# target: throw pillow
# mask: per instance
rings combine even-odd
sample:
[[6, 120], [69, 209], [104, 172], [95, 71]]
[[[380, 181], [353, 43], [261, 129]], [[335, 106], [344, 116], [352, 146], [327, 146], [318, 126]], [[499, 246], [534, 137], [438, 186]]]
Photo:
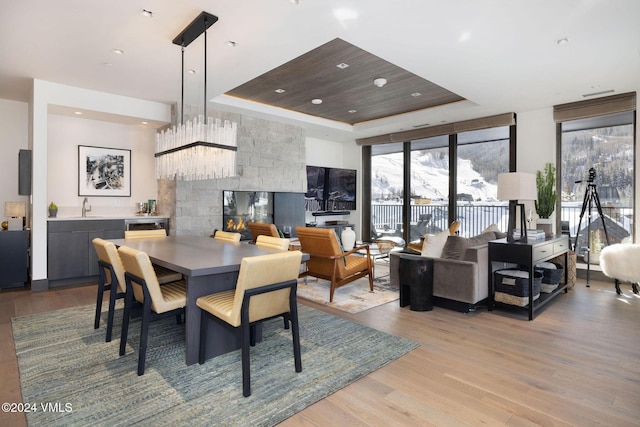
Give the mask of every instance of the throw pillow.
[[435, 258], [439, 258], [442, 256], [443, 250], [449, 236], [449, 231], [448, 229], [434, 235], [425, 235], [425, 237], [422, 248], [421, 256], [426, 257]]
[[498, 224], [493, 224], [489, 226], [481, 233], [491, 232], [495, 232], [496, 238], [499, 239], [504, 238], [506, 237], [506, 233], [502, 232], [497, 225]]
[[483, 232], [482, 234], [469, 238], [458, 236], [449, 236], [443, 249], [442, 254], [442, 258], [458, 260], [464, 260], [466, 250], [471, 247], [483, 245], [496, 238], [496, 233], [492, 232]]

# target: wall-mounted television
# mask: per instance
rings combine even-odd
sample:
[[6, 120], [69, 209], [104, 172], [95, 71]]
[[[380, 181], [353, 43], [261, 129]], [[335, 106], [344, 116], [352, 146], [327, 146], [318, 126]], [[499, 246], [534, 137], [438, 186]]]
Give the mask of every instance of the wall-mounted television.
[[356, 170], [350, 169], [311, 166], [307, 166], [307, 191], [305, 194], [305, 209], [312, 212], [321, 211], [347, 211], [356, 209], [356, 191], [357, 185], [356, 174]]

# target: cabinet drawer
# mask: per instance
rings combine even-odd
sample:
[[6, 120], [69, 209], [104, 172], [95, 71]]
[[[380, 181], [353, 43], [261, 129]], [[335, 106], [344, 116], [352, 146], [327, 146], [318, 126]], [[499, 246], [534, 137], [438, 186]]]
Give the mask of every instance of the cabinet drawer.
[[553, 246], [554, 254], [558, 254], [563, 253], [569, 249], [569, 244], [568, 239], [563, 239], [563, 240], [556, 242], [554, 242]]
[[552, 256], [554, 252], [554, 245], [553, 241], [548, 243], [534, 246], [532, 256], [534, 264], [539, 260]]

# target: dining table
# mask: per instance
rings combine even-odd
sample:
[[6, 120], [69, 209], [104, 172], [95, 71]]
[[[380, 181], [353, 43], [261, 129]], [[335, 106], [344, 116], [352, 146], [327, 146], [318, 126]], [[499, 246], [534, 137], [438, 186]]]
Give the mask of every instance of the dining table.
[[[190, 235], [177, 235], [155, 238], [110, 239], [117, 247], [126, 246], [147, 253], [153, 263], [180, 273], [185, 277], [187, 298], [185, 314], [185, 356], [187, 365], [195, 364], [199, 359], [201, 313], [195, 301], [201, 296], [235, 288], [241, 263], [243, 258], [279, 252], [279, 250], [259, 246], [245, 242], [234, 243], [204, 236]], [[209, 320], [207, 331], [205, 354], [206, 359], [241, 348], [240, 328], [234, 328], [223, 322]], [[261, 328], [257, 328], [256, 340], [261, 341]], [[308, 255], [303, 254], [303, 261], [308, 259]]]

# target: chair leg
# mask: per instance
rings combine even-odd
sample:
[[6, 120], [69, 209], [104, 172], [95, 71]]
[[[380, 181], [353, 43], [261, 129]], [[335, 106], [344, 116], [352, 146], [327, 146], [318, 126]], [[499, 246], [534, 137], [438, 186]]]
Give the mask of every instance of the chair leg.
[[98, 284], [96, 307], [94, 323], [94, 329], [98, 329], [99, 327], [101, 313], [101, 309], [103, 297], [103, 293], [106, 291], [104, 283], [101, 279]]
[[616, 293], [619, 295], [623, 294], [622, 293], [620, 287], [620, 281], [618, 279], [614, 279], [615, 281], [615, 285]]
[[638, 283], [634, 283], [636, 282], [632, 283], [632, 287], [634, 295], [635, 294], [639, 294]]
[[242, 347], [241, 351], [242, 361], [242, 368], [243, 390], [243, 396], [247, 397], [251, 395], [250, 375], [250, 329], [251, 327], [248, 322], [243, 322], [241, 326], [241, 337]]
[[206, 339], [208, 327], [208, 317], [205, 311], [201, 309], [201, 318], [199, 348], [199, 364], [203, 364], [205, 361]]
[[138, 361], [138, 377], [144, 374], [146, 358], [146, 352], [148, 340], [148, 334], [151, 312], [150, 307], [150, 303], [149, 298], [145, 298], [143, 311], [141, 324], [140, 343]]
[[120, 346], [119, 355], [122, 356], [125, 354], [126, 345], [128, 336], [128, 332], [129, 322], [131, 314], [131, 307], [133, 304], [133, 293], [129, 286], [125, 295], [125, 301], [123, 319], [121, 333]]
[[299, 331], [299, 326], [298, 319], [297, 308], [294, 304], [290, 309], [290, 317], [292, 334], [293, 348], [294, 354], [295, 372], [302, 372], [301, 353]]
[[109, 307], [107, 323], [106, 342], [111, 342], [114, 316], [115, 308], [115, 303], [117, 296], [117, 290], [113, 289], [115, 287], [110, 288]]

